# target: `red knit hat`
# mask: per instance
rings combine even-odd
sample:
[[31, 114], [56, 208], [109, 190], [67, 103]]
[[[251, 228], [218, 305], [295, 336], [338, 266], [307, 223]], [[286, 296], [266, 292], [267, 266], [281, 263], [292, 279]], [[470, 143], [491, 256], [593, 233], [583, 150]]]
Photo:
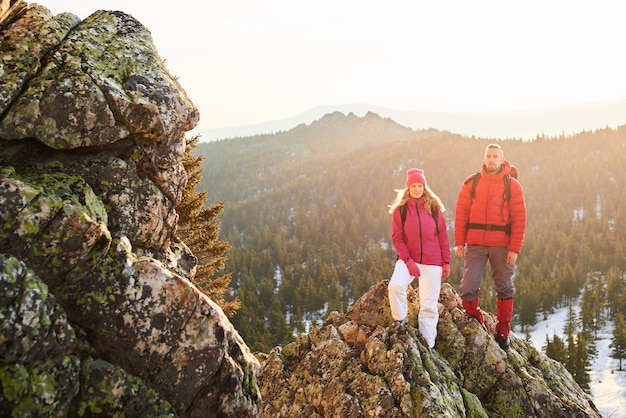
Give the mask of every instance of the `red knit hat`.
[[415, 168], [410, 168], [412, 169], [407, 170], [406, 174], [407, 176], [406, 180], [405, 185], [408, 188], [411, 184], [418, 183], [425, 185], [427, 184], [424, 174], [423, 170]]

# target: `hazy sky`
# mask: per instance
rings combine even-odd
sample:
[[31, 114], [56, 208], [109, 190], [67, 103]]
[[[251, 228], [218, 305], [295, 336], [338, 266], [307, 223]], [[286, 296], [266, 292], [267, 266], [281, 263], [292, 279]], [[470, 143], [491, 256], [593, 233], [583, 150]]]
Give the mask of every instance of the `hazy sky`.
[[402, 110], [458, 112], [514, 110], [626, 99], [626, 59], [623, 51], [625, 7], [623, 1], [527, 0], [522, 2], [467, 0], [394, 1], [320, 0], [309, 2], [294, 0], [99, 0], [40, 0], [55, 14], [67, 11], [84, 18], [97, 9], [120, 10], [132, 15], [151, 31], [158, 51], [172, 75], [176, 75], [201, 114], [200, 130], [253, 124], [294, 116], [317, 106], [361, 103]]

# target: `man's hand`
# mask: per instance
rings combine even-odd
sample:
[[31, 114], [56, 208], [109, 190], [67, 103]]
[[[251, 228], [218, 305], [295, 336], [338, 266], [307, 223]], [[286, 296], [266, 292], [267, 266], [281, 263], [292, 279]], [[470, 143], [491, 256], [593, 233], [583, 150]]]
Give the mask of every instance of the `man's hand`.
[[518, 255], [517, 253], [510, 251], [509, 251], [507, 255], [507, 265], [515, 265]]
[[465, 246], [457, 246], [456, 248], [457, 256], [462, 259], [466, 258], [465, 257]]

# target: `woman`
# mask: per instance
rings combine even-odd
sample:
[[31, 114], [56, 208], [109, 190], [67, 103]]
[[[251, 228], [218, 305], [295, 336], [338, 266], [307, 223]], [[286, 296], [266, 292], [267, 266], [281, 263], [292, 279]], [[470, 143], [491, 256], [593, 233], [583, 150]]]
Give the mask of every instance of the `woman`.
[[392, 240], [398, 254], [398, 259], [388, 286], [389, 301], [393, 318], [403, 324], [408, 324], [407, 289], [415, 277], [419, 278], [419, 290], [420, 308], [418, 318], [419, 332], [426, 340], [430, 348], [434, 347], [437, 333], [438, 311], [438, 301], [442, 280], [447, 279], [450, 273], [450, 250], [443, 205], [441, 201], [427, 185], [423, 170], [411, 167], [406, 174], [405, 189], [397, 190], [397, 196], [389, 211], [392, 215]]

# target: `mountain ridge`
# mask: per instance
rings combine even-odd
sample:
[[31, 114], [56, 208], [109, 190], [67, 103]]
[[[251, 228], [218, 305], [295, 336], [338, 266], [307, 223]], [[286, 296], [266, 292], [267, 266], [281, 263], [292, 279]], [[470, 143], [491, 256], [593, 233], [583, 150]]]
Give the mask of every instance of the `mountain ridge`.
[[512, 111], [460, 112], [416, 111], [395, 109], [360, 103], [340, 105], [321, 105], [294, 116], [255, 124], [212, 129], [196, 129], [190, 133], [201, 135], [200, 142], [207, 142], [224, 139], [276, 133], [289, 130], [303, 124], [307, 125], [330, 113], [337, 112], [362, 116], [369, 112], [377, 113], [382, 117], [389, 118], [404, 126], [414, 129], [435, 129], [459, 134], [465, 136], [487, 138], [532, 140], [539, 136], [555, 136], [618, 126], [626, 123], [626, 99], [616, 101], [595, 102]]

